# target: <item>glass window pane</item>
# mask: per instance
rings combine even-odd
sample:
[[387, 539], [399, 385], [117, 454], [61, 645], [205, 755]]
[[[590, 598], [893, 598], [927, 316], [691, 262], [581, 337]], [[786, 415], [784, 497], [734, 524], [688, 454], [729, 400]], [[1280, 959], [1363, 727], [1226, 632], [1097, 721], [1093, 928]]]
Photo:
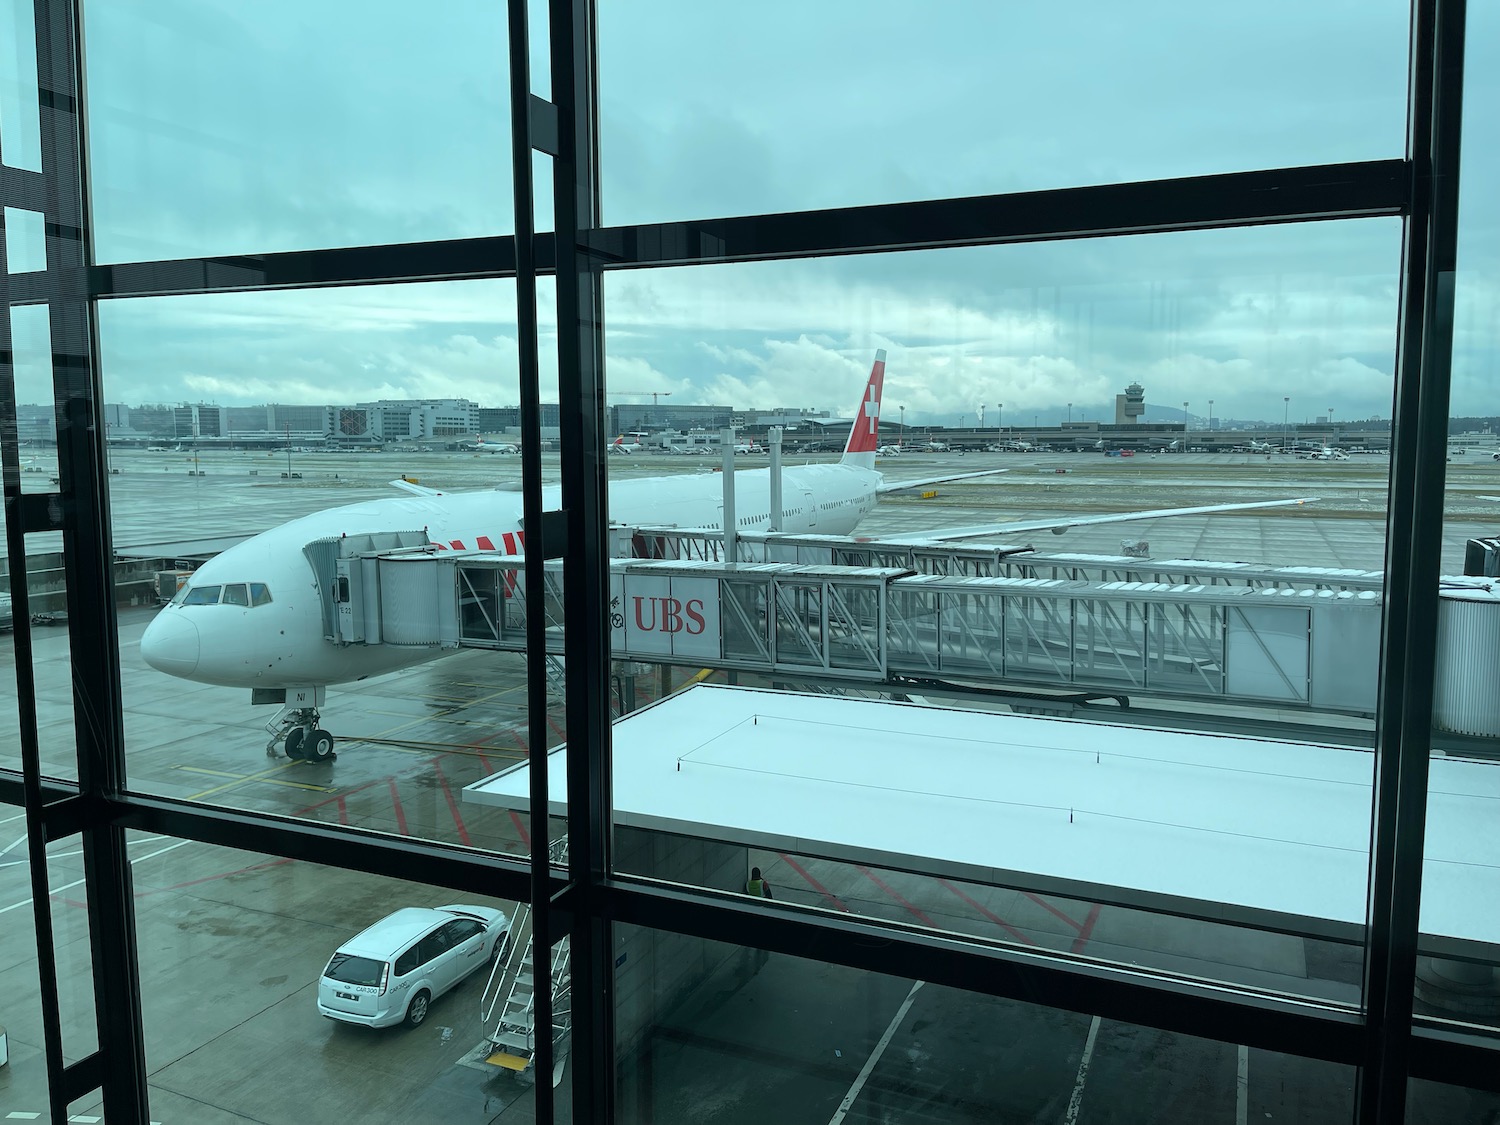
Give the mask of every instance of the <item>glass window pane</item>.
[[0, 154], [7, 166], [40, 172], [41, 167], [40, 116], [37, 77], [34, 7], [31, 0], [0, 0]]
[[14, 806], [0, 805], [0, 840], [6, 849], [6, 861], [0, 864], [0, 903], [6, 911], [0, 930], [3, 940], [5, 967], [0, 973], [0, 985], [7, 999], [1, 1022], [4, 1026], [10, 1065], [0, 1068], [0, 1101], [8, 1110], [37, 1113], [39, 1120], [47, 1117], [48, 1079], [43, 1043], [40, 973], [26, 849], [24, 814]]
[[[491, 956], [516, 917], [515, 905], [380, 877], [185, 841], [131, 845], [152, 1118], [189, 1121], [207, 1102], [224, 1118], [295, 1122], [345, 1119], [394, 1124], [488, 1120], [507, 1103], [530, 1101], [531, 1089], [485, 1061], [495, 1020], [483, 1018], [494, 993], [508, 986], [504, 960]], [[481, 908], [492, 921], [476, 956], [441, 965], [442, 974], [400, 979], [348, 970], [394, 959], [409, 928], [393, 914], [418, 909], [425, 916], [456, 902]], [[343, 966], [334, 978], [323, 976], [331, 962]]]
[[633, 1122], [709, 1120], [730, 1098], [736, 1121], [1027, 1121], [1294, 1120], [1322, 1125], [1345, 1125], [1352, 1118], [1354, 1069], [1073, 1013], [631, 926], [616, 927], [615, 1046], [618, 1121]]
[[[656, 560], [615, 566], [615, 863], [626, 873], [739, 892], [759, 867], [781, 901], [1358, 1005], [1366, 886], [1400, 224], [1378, 221], [827, 260], [649, 270], [606, 276], [613, 432], [644, 432], [643, 451], [607, 458], [620, 553]], [[728, 477], [650, 447], [696, 433], [713, 449], [728, 421], [738, 423], [735, 499], [739, 568], [724, 572], [718, 523]], [[784, 426], [783, 527], [797, 539], [768, 538], [769, 478], [758, 453], [773, 421]], [[482, 783], [499, 808], [527, 808], [521, 772]], [[1291, 866], [1307, 879], [1270, 878]]]
[[[1500, 851], [1486, 825], [1497, 795], [1494, 761], [1500, 746], [1500, 716], [1485, 668], [1497, 624], [1494, 576], [1500, 575], [1500, 487], [1500, 419], [1493, 404], [1500, 373], [1500, 212], [1493, 197], [1500, 184], [1500, 167], [1488, 141], [1500, 121], [1497, 112], [1500, 10], [1480, 4], [1468, 12], [1463, 168], [1465, 187], [1460, 199], [1451, 396], [1440, 556], [1440, 584], [1431, 763], [1416, 993], [1419, 1016], [1500, 1027], [1500, 963], [1496, 956], [1495, 914], [1484, 905], [1499, 888], [1493, 874], [1500, 869]], [[1434, 1103], [1449, 1106], [1457, 1090], [1437, 1098]], [[1422, 1120], [1438, 1120], [1426, 1110]]]
[[5, 207], [4, 214], [6, 265], [7, 271], [12, 273], [36, 272], [46, 270], [45, 218], [41, 213], [27, 210]]
[[[482, 282], [105, 302], [100, 311], [104, 379], [117, 416], [110, 477], [114, 546], [128, 564], [135, 604], [121, 606], [125, 723], [134, 789], [524, 854], [531, 840], [528, 819], [468, 805], [463, 787], [523, 760], [529, 744], [519, 563], [522, 498], [519, 483], [514, 286]], [[467, 552], [463, 579], [424, 556], [418, 567], [358, 561], [423, 543], [442, 555]], [[545, 352], [544, 397], [551, 403], [544, 456], [548, 480], [557, 479], [556, 351]], [[454, 606], [474, 631], [460, 652], [444, 642], [443, 606]], [[301, 689], [321, 698], [281, 714], [269, 761], [267, 724]], [[561, 695], [556, 695], [545, 728], [548, 746], [563, 740]], [[184, 574], [192, 574], [179, 605], [158, 609]], [[554, 298], [549, 290], [538, 302], [548, 340]], [[548, 613], [561, 614], [561, 598], [548, 594]]]
[[102, 262], [444, 239], [503, 233], [512, 228], [504, 8], [469, 0], [425, 9], [398, 2], [301, 4], [279, 0], [250, 8], [225, 1], [168, 9], [148, 3], [86, 5], [89, 122], [96, 252]]
[[1500, 1111], [1500, 1096], [1486, 1090], [1472, 1089], [1419, 1079], [1411, 1079], [1408, 1086], [1406, 1122], [1410, 1125], [1478, 1125], [1495, 1120]]
[[1409, 5], [1395, 0], [1360, 7], [1279, 0], [1248, 17], [1241, 9], [1171, 0], [1133, 6], [1086, 0], [1047, 5], [944, 4], [918, 12], [907, 4], [842, 2], [809, 9], [790, 3], [757, 6], [754, 18], [713, 5], [600, 6], [601, 160], [605, 220], [617, 224], [940, 198], [1400, 156], [1404, 149]]

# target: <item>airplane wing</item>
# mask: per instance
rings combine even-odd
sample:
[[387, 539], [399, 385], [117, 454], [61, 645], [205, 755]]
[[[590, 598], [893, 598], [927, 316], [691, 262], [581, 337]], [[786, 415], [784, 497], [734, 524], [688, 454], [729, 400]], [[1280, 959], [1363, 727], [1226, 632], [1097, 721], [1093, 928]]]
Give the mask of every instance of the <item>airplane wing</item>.
[[391, 486], [421, 497], [430, 497], [444, 495], [441, 491], [416, 484], [403, 478], [388, 482]]
[[1006, 467], [986, 470], [896, 482], [882, 483], [876, 489], [878, 495], [935, 484], [1008, 472]]
[[882, 542], [912, 543], [939, 542], [983, 536], [1007, 535], [1037, 531], [1050, 531], [1058, 536], [1073, 527], [1171, 517], [1301, 505], [1314, 502], [1319, 498], [1298, 498], [1277, 501], [1253, 502], [1154, 510], [1072, 518], [1062, 517], [997, 524], [939, 529], [909, 536], [881, 537]]

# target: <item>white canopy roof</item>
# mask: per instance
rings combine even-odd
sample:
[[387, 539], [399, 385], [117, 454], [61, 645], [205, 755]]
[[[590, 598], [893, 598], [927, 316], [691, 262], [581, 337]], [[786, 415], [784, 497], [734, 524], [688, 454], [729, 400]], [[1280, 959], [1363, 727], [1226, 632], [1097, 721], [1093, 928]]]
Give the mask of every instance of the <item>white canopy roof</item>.
[[[1365, 920], [1373, 755], [1363, 750], [876, 701], [698, 685], [624, 718], [614, 726], [616, 821], [784, 851], [933, 871], [986, 881], [1012, 871], [1353, 924]], [[1493, 822], [1500, 805], [1500, 765], [1455, 759], [1432, 761], [1422, 925], [1426, 933], [1490, 942], [1500, 939], [1500, 839]], [[524, 765], [467, 787], [466, 799], [518, 810], [528, 809], [528, 767]], [[565, 812], [562, 748], [556, 748], [548, 770], [553, 813]]]

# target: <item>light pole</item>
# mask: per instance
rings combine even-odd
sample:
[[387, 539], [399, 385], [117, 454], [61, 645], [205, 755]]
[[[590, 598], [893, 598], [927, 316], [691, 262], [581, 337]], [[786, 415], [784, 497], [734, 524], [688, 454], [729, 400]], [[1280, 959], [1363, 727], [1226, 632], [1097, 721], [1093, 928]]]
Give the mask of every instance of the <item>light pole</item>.
[[1284, 397], [1283, 445], [1283, 452], [1287, 452], [1288, 428], [1289, 396]]
[[900, 414], [900, 428], [898, 440], [898, 447], [904, 447], [904, 415], [905, 407], [903, 405], [898, 407]]
[[1003, 403], [997, 403], [997, 445], [1002, 444], [1003, 420]]
[[1213, 411], [1214, 407], [1214, 400], [1210, 399], [1209, 402], [1209, 427], [1210, 431], [1214, 431], [1214, 415]]
[[1068, 401], [1067, 406], [1067, 420], [1068, 424], [1071, 424], [1071, 419], [1072, 403]]

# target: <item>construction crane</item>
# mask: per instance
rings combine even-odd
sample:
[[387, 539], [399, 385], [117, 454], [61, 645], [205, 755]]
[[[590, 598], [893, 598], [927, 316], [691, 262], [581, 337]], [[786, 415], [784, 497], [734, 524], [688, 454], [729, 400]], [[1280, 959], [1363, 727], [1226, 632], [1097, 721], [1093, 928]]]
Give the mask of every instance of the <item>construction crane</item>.
[[608, 395], [612, 397], [618, 395], [641, 396], [650, 395], [653, 400], [653, 405], [659, 405], [659, 397], [668, 397], [673, 393], [669, 391], [643, 390], [629, 390], [609, 388]]

